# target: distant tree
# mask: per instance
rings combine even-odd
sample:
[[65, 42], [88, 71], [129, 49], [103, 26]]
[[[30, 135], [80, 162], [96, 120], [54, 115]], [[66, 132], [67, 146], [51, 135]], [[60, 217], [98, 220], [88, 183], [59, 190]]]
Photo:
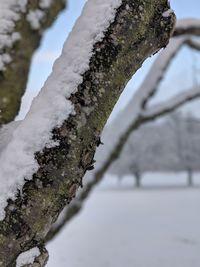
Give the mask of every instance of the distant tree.
[[137, 161], [135, 161], [135, 163], [134, 161], [130, 167], [130, 169], [135, 178], [136, 183], [135, 184], [137, 188], [138, 186], [138, 189], [141, 185], [141, 183], [142, 173]]
[[198, 120], [195, 119], [193, 115], [189, 113], [185, 116], [183, 116], [180, 112], [176, 112], [171, 115], [172, 126], [174, 133], [174, 138], [176, 147], [177, 155], [178, 158], [180, 162], [180, 168], [186, 171], [187, 173], [188, 186], [192, 186], [193, 184], [193, 174], [194, 170], [197, 170], [197, 166], [199, 165], [200, 161], [200, 151], [198, 141], [199, 131], [200, 129]]
[[142, 170], [142, 165], [141, 167], [142, 161], [142, 146], [138, 145], [135, 145], [132, 143], [133, 144], [129, 144], [128, 146], [130, 158], [129, 163], [129, 167], [130, 173], [134, 176], [135, 180], [135, 186], [139, 188], [141, 186]]

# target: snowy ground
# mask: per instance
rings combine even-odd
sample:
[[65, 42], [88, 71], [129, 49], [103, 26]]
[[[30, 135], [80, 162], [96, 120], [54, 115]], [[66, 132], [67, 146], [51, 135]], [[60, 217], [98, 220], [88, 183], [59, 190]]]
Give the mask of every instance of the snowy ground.
[[107, 177], [98, 187], [88, 200], [82, 213], [74, 219], [54, 241], [47, 246], [51, 256], [47, 267], [140, 267], [200, 267], [200, 175], [196, 175], [196, 185], [193, 189], [185, 187], [185, 180], [184, 175], [151, 175], [144, 176], [143, 183], [144, 187], [138, 190], [134, 189], [130, 177], [124, 180], [121, 185], [116, 183], [116, 179]]

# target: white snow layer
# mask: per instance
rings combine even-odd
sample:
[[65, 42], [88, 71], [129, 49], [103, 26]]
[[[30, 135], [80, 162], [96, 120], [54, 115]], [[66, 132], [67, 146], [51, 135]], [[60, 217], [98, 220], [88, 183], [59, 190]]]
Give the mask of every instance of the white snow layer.
[[52, 0], [41, 0], [39, 4], [39, 8], [41, 9], [31, 10], [29, 12], [26, 18], [30, 25], [33, 30], [39, 30], [41, 26], [41, 22], [43, 19], [45, 15], [44, 9], [48, 9], [51, 5], [52, 4]]
[[41, 25], [41, 22], [44, 17], [44, 12], [42, 10], [38, 9], [34, 10], [35, 11], [31, 10], [30, 9], [29, 13], [28, 13], [26, 18], [27, 20], [30, 24], [32, 29], [35, 30], [40, 29]]
[[189, 90], [183, 91], [180, 93], [178, 93], [174, 96], [170, 98], [166, 101], [164, 101], [161, 103], [151, 106], [146, 110], [142, 113], [144, 117], [147, 116], [147, 117], [156, 116], [156, 114], [162, 113], [164, 111], [173, 109], [173, 107], [176, 107], [180, 105], [185, 102], [189, 99], [194, 99], [194, 97], [198, 97], [200, 94], [200, 87], [198, 86], [194, 88]]
[[45, 9], [49, 8], [51, 6], [52, 2], [52, 0], [41, 0], [39, 6], [41, 7], [39, 8]]
[[17, 127], [20, 123], [20, 121], [14, 121], [6, 125], [1, 128], [0, 129], [0, 156], [1, 154], [1, 153], [5, 148], [9, 142], [10, 142], [12, 138], [13, 132]]
[[182, 29], [195, 28], [200, 28], [200, 19], [192, 18], [187, 18], [185, 19], [181, 19], [177, 21], [176, 26], [177, 29], [182, 28]]
[[163, 14], [163, 17], [168, 17], [175, 11], [171, 9], [166, 10], [168, 11], [163, 12], [162, 16]]
[[21, 267], [27, 264], [33, 264], [35, 260], [35, 258], [39, 256], [40, 255], [40, 251], [38, 247], [34, 247], [36, 248], [33, 248], [27, 251], [20, 254], [17, 259], [16, 263], [16, 267]]
[[74, 113], [73, 105], [68, 99], [72, 93], [76, 92], [78, 84], [82, 83], [82, 74], [89, 68], [89, 64], [92, 53], [93, 45], [102, 39], [105, 31], [114, 19], [116, 13], [116, 9], [120, 6], [122, 0], [89, 0], [85, 5], [81, 16], [76, 23], [65, 44], [60, 58], [55, 62], [52, 73], [47, 80], [39, 95], [34, 100], [30, 110], [26, 117], [14, 131], [12, 139], [0, 156], [0, 220], [3, 220], [5, 215], [4, 208], [6, 207], [8, 198], [14, 199], [17, 189], [21, 189], [24, 183], [24, 178], [31, 179], [33, 173], [37, 171], [38, 165], [34, 158], [35, 152], [43, 149], [45, 145], [55, 145], [51, 140], [51, 130], [55, 127], [60, 125], [69, 115]]

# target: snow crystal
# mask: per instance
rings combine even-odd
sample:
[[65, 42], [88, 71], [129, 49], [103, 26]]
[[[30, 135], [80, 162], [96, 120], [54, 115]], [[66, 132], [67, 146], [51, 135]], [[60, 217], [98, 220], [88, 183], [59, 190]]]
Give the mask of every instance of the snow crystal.
[[27, 15], [27, 20], [30, 24], [32, 29], [35, 30], [36, 30], [40, 29], [41, 25], [41, 22], [45, 15], [44, 9], [48, 9], [51, 5], [52, 4], [52, 0], [41, 0], [39, 3], [39, 8], [41, 9], [32, 10], [31, 9]]
[[33, 11], [32, 9], [29, 13], [28, 12], [26, 19], [27, 17], [27, 20], [30, 24], [32, 29], [35, 30], [36, 30], [40, 29], [41, 25], [41, 23], [40, 25], [41, 21], [44, 17], [44, 12], [41, 10], [37, 9]]
[[163, 12], [162, 16], [163, 14], [163, 17], [169, 17], [174, 11], [171, 9], [166, 10], [168, 11]]
[[16, 263], [16, 267], [21, 267], [27, 264], [33, 264], [36, 257], [38, 257], [40, 255], [40, 251], [38, 247], [34, 247], [36, 248], [33, 248], [27, 251], [20, 254], [17, 259]]
[[26, 117], [14, 131], [12, 139], [0, 155], [0, 220], [3, 220], [5, 215], [4, 208], [6, 207], [8, 198], [14, 199], [17, 189], [21, 189], [24, 183], [24, 178], [31, 179], [33, 173], [37, 171], [38, 165], [34, 158], [35, 152], [43, 149], [45, 145], [52, 145], [51, 136], [51, 132], [53, 128], [60, 125], [70, 114], [74, 114], [73, 104], [68, 99], [72, 93], [75, 93], [78, 85], [82, 82], [82, 74], [89, 68], [89, 64], [94, 44], [102, 39], [106, 30], [114, 19], [116, 13], [116, 9], [120, 6], [122, 0], [88, 0], [84, 8], [81, 16], [78, 20], [64, 45], [61, 57], [55, 62], [52, 73], [47, 80], [38, 97], [34, 99], [30, 110]]
[[16, 129], [20, 122], [21, 121], [14, 121], [6, 125], [1, 128], [0, 129], [0, 154], [10, 141], [12, 138], [13, 131]]
[[5, 65], [11, 62], [12, 59], [11, 58], [9, 54], [6, 53], [4, 54], [0, 57], [0, 70], [4, 70], [5, 69]]
[[41, 7], [39, 8], [45, 9], [49, 7], [50, 7], [51, 3], [52, 5], [52, 0], [41, 0], [39, 6]]

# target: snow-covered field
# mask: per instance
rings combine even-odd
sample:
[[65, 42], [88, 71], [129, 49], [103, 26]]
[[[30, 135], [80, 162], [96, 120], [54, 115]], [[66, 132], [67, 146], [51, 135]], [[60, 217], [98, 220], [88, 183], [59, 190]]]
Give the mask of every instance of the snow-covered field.
[[200, 267], [200, 186], [200, 175], [196, 175], [195, 180], [196, 186], [192, 188], [185, 187], [186, 180], [183, 174], [174, 175], [170, 174], [149, 174], [144, 177], [143, 182], [144, 187], [138, 190], [133, 188], [132, 179], [127, 177], [121, 184], [117, 183], [116, 179], [108, 177], [101, 183], [93, 193], [87, 202], [83, 211], [66, 226], [64, 230], [53, 242], [47, 246], [51, 256], [47, 267], [161, 267]]

